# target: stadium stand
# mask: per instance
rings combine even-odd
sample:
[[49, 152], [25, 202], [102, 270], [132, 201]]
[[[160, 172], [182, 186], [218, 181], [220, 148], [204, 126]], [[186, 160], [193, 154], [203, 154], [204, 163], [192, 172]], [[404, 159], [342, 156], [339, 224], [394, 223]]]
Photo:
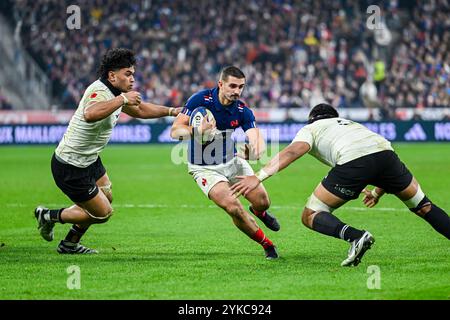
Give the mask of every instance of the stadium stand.
[[0, 70], [0, 110], [5, 110], [12, 109], [12, 105], [16, 109], [32, 109], [50, 105], [51, 96], [50, 95], [50, 82], [44, 71], [41, 68], [22, 46], [17, 33], [12, 28], [12, 26], [7, 23], [2, 15], [0, 15], [0, 32], [1, 36], [0, 47], [0, 55], [1, 59]]
[[80, 30], [67, 30], [66, 25], [68, 1], [4, 0], [0, 10], [14, 28], [20, 23], [20, 35], [25, 48], [43, 69], [51, 81], [53, 100], [60, 109], [73, 109], [86, 86], [95, 79], [96, 63], [107, 48], [121, 46], [131, 48], [138, 53], [137, 84], [145, 99], [164, 104], [180, 105], [194, 92], [201, 88], [215, 86], [217, 73], [222, 66], [229, 64], [241, 65], [249, 78], [244, 100], [253, 108], [308, 108], [324, 100], [339, 108], [367, 107], [380, 109], [382, 118], [391, 119], [398, 117], [397, 109], [404, 108], [422, 109], [429, 108], [448, 108], [450, 104], [450, 6], [448, 0], [378, 2], [382, 12], [383, 34], [367, 28], [367, 8], [374, 1], [351, 1], [277, 0], [219, 1], [200, 0], [189, 2], [181, 0], [166, 1], [158, 0], [78, 1], [82, 14]]

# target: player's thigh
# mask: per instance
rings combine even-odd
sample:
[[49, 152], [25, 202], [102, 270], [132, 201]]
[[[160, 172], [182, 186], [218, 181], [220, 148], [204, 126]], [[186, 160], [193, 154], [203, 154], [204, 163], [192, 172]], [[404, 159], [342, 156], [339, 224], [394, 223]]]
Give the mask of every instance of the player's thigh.
[[[228, 170], [229, 172], [228, 176], [231, 186], [240, 180], [235, 177], [240, 176], [251, 176], [255, 174], [253, 170], [247, 161], [241, 158], [237, 157], [232, 162], [233, 167]], [[245, 197], [248, 201], [257, 206], [266, 207], [270, 205], [270, 202], [268, 194], [262, 183], [257, 188], [248, 193]]]
[[250, 176], [254, 175], [254, 172], [252, 168], [249, 163], [245, 160], [239, 157], [235, 157], [229, 164], [225, 170], [225, 174], [229, 180], [231, 185], [235, 184], [236, 183], [240, 181], [235, 177], [239, 176]]
[[412, 174], [403, 162], [401, 161], [396, 153], [391, 151], [387, 151], [377, 154], [378, 158], [377, 161], [382, 169], [380, 173], [377, 175], [372, 184], [383, 189], [387, 193], [396, 195], [403, 200], [407, 200], [415, 195], [418, 185]]
[[112, 207], [108, 199], [103, 192], [98, 192], [96, 196], [91, 199], [87, 201], [82, 202], [78, 202], [77, 205], [78, 205], [87, 211], [88, 211], [89, 215], [100, 218], [109, 216], [112, 212]]
[[347, 202], [348, 200], [343, 199], [332, 193], [325, 188], [322, 183], [319, 183], [315, 190], [314, 190], [313, 194], [319, 201], [323, 203], [327, 206], [333, 209], [337, 209], [338, 208]]
[[367, 185], [374, 174], [373, 165], [371, 165], [374, 161], [372, 156], [368, 155], [348, 162], [341, 165], [337, 165], [330, 170], [325, 178], [321, 182], [321, 188], [323, 187], [327, 192], [319, 190], [316, 192], [319, 192], [330, 201], [334, 203], [340, 203], [340, 199], [348, 201], [358, 198], [361, 192]]
[[101, 188], [110, 188], [111, 186], [111, 182], [108, 175], [105, 167], [104, 166], [100, 157], [98, 157], [98, 158], [92, 166], [91, 173], [95, 180], [98, 187]]
[[199, 187], [206, 196], [210, 199], [210, 192], [218, 183], [222, 182], [226, 182], [227, 186], [229, 181], [225, 175], [219, 170], [215, 170], [207, 168], [194, 168], [196, 169], [191, 169], [189, 173], [191, 174]]
[[96, 182], [97, 186], [101, 187], [104, 186], [108, 186], [112, 184], [107, 173], [105, 172], [106, 173], [96, 180]]
[[109, 202], [112, 202], [112, 184], [107, 173], [105, 172], [96, 182], [96, 184], [98, 187], [103, 193], [108, 198]]
[[54, 180], [57, 186], [75, 203], [83, 203], [95, 197], [99, 191], [94, 173], [95, 169], [93, 164], [85, 168], [76, 167], [66, 163], [63, 163], [56, 159], [55, 155], [53, 155], [51, 167]]

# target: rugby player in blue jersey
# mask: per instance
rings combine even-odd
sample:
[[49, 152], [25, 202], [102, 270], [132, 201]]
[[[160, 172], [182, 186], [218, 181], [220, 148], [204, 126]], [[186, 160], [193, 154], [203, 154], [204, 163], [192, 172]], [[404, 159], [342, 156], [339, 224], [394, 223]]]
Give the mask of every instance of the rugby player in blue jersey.
[[[172, 138], [181, 140], [190, 139], [188, 151], [188, 170], [205, 195], [230, 215], [235, 225], [249, 237], [263, 246], [267, 260], [278, 258], [276, 247], [258, 225], [252, 215], [248, 213], [238, 199], [233, 196], [230, 187], [237, 181], [236, 176], [253, 175], [253, 171], [247, 160], [259, 159], [265, 150], [265, 143], [260, 131], [255, 124], [255, 118], [251, 110], [239, 99], [245, 86], [246, 81], [244, 73], [236, 67], [230, 65], [221, 71], [218, 83], [218, 87], [197, 92], [189, 98], [182, 111], [174, 121], [171, 132]], [[262, 184], [244, 197], [251, 203], [249, 210], [256, 216], [271, 230], [277, 231], [281, 228], [275, 217], [267, 211], [270, 205], [269, 196]], [[205, 118], [200, 127], [194, 128], [189, 125], [190, 116], [197, 107], [203, 107], [209, 110], [213, 114], [215, 121], [209, 122]], [[248, 139], [244, 153], [238, 156], [235, 143], [231, 136], [235, 129], [240, 127], [244, 130]], [[192, 138], [195, 134], [210, 135], [210, 141], [204, 144]]]

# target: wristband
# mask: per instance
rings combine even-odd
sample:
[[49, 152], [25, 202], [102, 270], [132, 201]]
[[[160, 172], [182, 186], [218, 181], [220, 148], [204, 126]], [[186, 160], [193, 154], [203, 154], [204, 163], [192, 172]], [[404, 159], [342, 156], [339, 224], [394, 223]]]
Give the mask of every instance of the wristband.
[[270, 175], [262, 169], [257, 173], [255, 175], [258, 179], [261, 182], [268, 178], [269, 176], [270, 178]]
[[124, 100], [123, 105], [127, 105], [128, 104], [128, 100], [124, 93], [121, 93], [120, 96], [123, 97]]
[[380, 197], [380, 196], [375, 190], [374, 188], [371, 192], [371, 194], [375, 199], [379, 199]]
[[168, 112], [168, 116], [172, 116], [172, 112], [173, 112], [175, 108], [171, 107], [170, 107]]

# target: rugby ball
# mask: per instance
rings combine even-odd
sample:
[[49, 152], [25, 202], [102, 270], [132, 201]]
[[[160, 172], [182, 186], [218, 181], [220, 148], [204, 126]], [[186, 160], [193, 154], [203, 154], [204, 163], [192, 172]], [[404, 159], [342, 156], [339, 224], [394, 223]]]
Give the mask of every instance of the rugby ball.
[[[211, 111], [204, 107], [198, 107], [192, 111], [190, 118], [189, 125], [195, 128], [200, 127], [202, 124], [203, 119], [206, 117], [207, 121], [210, 122], [215, 122], [214, 116], [213, 115]], [[204, 132], [201, 135], [197, 134], [193, 138], [198, 142], [202, 144], [204, 144], [213, 140], [214, 138], [214, 130], [210, 130], [209, 132]]]

